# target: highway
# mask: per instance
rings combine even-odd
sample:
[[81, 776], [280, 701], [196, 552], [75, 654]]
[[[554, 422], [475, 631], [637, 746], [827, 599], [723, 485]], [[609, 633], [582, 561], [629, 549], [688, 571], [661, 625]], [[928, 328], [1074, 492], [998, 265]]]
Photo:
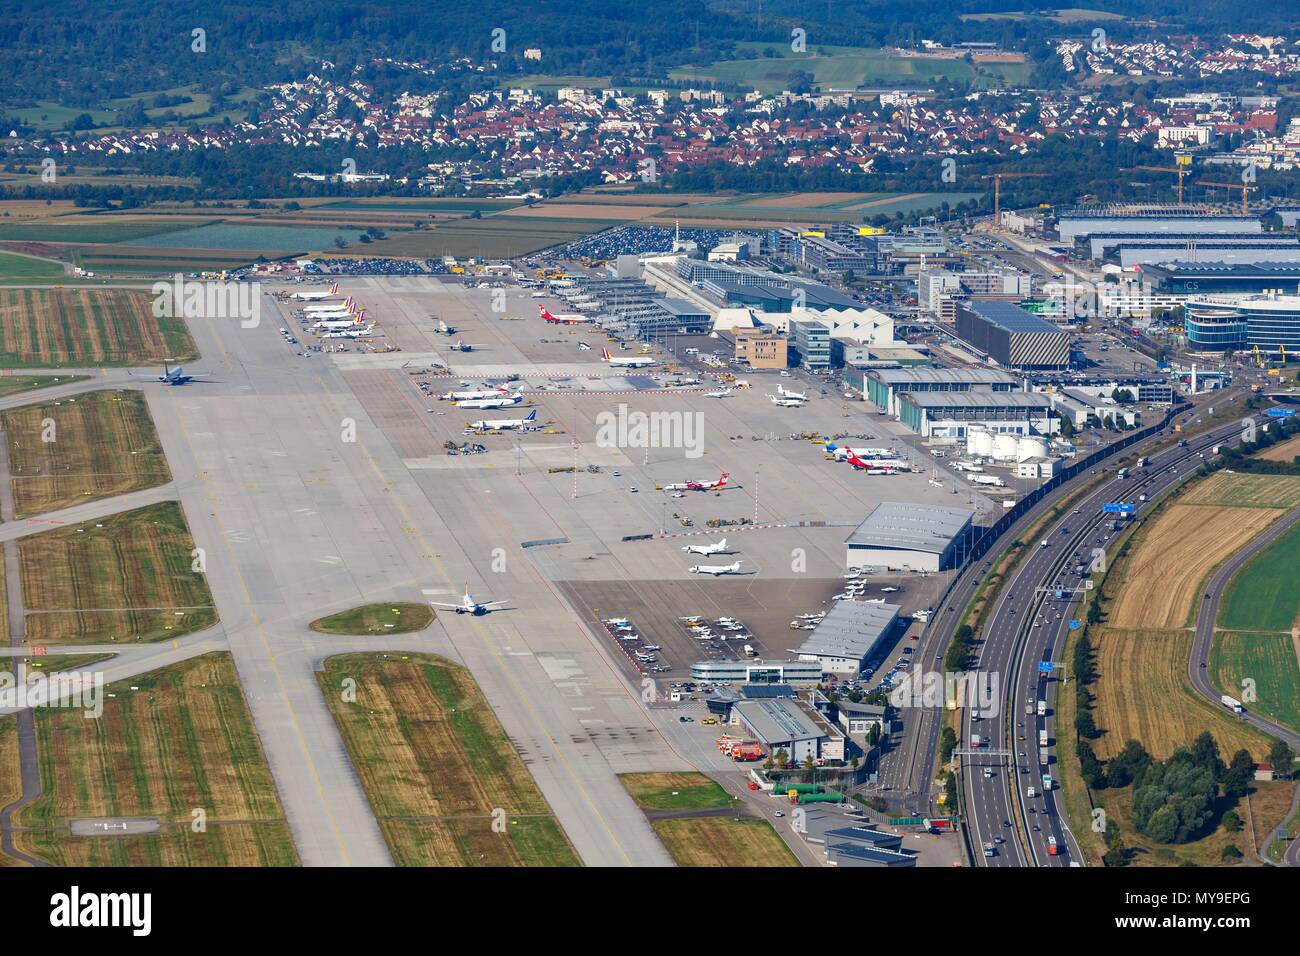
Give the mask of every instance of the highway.
[[[1062, 653], [1078, 595], [1072, 591], [1059, 599], [1055, 591], [1086, 585], [1094, 560], [1104, 560], [1104, 549], [1116, 534], [1106, 526], [1116, 517], [1101, 511], [1105, 502], [1127, 502], [1144, 511], [1197, 467], [1213, 445], [1238, 438], [1241, 426], [1236, 422], [1187, 439], [1188, 444], [1152, 455], [1145, 469], [1130, 469], [1130, 478], [1112, 478], [1091, 494], [1071, 513], [1062, 515], [1041, 535], [1048, 547], [1033, 546], [1000, 593], [979, 645], [979, 669], [1004, 678], [1002, 705], [994, 717], [975, 721], [969, 709], [963, 715], [963, 739], [978, 732], [1008, 756], [966, 756], [961, 761], [968, 822], [976, 845], [1003, 835], [1008, 841], [988, 865], [1065, 865], [1082, 859], [1078, 844], [1058, 810], [1055, 792], [1044, 792], [1043, 776], [1057, 765], [1057, 746], [1072, 739], [1071, 729], [1055, 727], [1056, 695], [1065, 686]], [[1048, 732], [1048, 764], [1033, 753], [1042, 730]], [[1042, 661], [1055, 662], [1049, 676], [1038, 669]], [[1037, 701], [1046, 701], [1046, 714], [1038, 717]], [[1059, 847], [1056, 856], [1047, 852], [1051, 839]], [[1082, 576], [1073, 569], [1083, 564]]]

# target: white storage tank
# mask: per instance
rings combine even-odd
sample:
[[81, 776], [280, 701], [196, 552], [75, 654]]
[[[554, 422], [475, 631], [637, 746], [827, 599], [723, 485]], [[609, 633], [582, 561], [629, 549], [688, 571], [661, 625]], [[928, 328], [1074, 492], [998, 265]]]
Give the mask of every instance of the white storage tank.
[[977, 430], [973, 429], [968, 431], [967, 442], [967, 451], [969, 455], [977, 457], [989, 457], [993, 451], [993, 437], [989, 431], [981, 429]]
[[1030, 436], [1019, 439], [1017, 451], [1017, 461], [1021, 462], [1036, 458], [1048, 458], [1048, 450], [1047, 443], [1042, 438]]
[[1017, 459], [1019, 439], [1015, 434], [997, 434], [993, 440], [992, 456], [995, 460], [1004, 461], [1012, 461]]

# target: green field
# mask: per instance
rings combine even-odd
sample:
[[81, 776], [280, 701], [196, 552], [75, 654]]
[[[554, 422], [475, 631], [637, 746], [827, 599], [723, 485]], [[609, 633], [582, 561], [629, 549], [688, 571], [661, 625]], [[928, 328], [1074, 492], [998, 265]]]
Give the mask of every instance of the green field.
[[[1028, 81], [1029, 69], [1025, 63], [998, 63], [972, 64], [964, 60], [890, 55], [883, 50], [823, 45], [811, 41], [807, 53], [793, 53], [788, 44], [749, 42], [736, 45], [755, 51], [757, 58], [718, 61], [705, 66], [689, 66], [672, 70], [671, 79], [687, 82], [708, 82], [778, 94], [789, 87], [796, 72], [809, 73], [823, 90], [849, 90], [876, 84], [923, 84], [938, 80], [968, 80], [980, 86], [1018, 85]], [[764, 56], [764, 51], [773, 51], [776, 55]]]
[[170, 233], [188, 231], [194, 226], [193, 222], [171, 222], [159, 219], [99, 217], [84, 217], [87, 221], [72, 223], [60, 223], [58, 219], [37, 221], [29, 224], [13, 223], [0, 223], [0, 240], [80, 244], [133, 242], [138, 244], [144, 239]]
[[428, 604], [398, 603], [378, 603], [366, 605], [318, 619], [310, 623], [310, 629], [323, 633], [341, 635], [391, 634], [412, 632], [422, 630], [432, 622], [435, 613]]
[[[244, 222], [231, 222], [184, 229], [168, 234], [165, 247], [178, 249], [245, 250], [268, 250], [281, 253], [333, 249], [335, 238], [341, 238], [352, 244], [356, 243], [358, 231], [310, 226], [299, 228], [260, 225]], [[147, 236], [122, 241], [124, 246], [158, 246]]]
[[1290, 631], [1300, 618], [1300, 526], [1298, 524], [1239, 570], [1230, 582], [1220, 609], [1218, 627], [1237, 630]]
[[0, 283], [33, 283], [56, 282], [64, 278], [64, 270], [62, 264], [51, 260], [3, 252], [0, 252]]
[[85, 380], [87, 376], [70, 375], [58, 376], [5, 375], [0, 375], [0, 398], [22, 392], [41, 389], [58, 385], [66, 385]]
[[736, 801], [719, 785], [702, 774], [692, 772], [680, 773], [659, 772], [655, 773], [629, 773], [619, 775], [625, 788], [639, 806], [654, 810], [714, 809], [732, 806]]
[[[1246, 701], [1246, 710], [1255, 711], [1279, 724], [1300, 730], [1300, 663], [1297, 652], [1297, 642], [1289, 633], [1273, 633], [1224, 631], [1216, 634], [1210, 662], [1210, 673], [1219, 691]], [[1254, 702], [1245, 699], [1243, 683], [1252, 679], [1257, 696]]]

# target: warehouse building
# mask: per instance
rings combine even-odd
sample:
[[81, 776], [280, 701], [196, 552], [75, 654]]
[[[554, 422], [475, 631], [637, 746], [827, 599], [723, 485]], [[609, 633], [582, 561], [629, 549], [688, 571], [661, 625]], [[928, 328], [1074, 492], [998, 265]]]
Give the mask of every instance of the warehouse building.
[[1261, 262], [1253, 264], [1232, 264], [1205, 261], [1201, 262], [1175, 262], [1144, 266], [1141, 270], [1145, 277], [1159, 289], [1170, 294], [1194, 295], [1263, 292], [1270, 289], [1295, 289], [1300, 286], [1300, 263]]
[[1114, 247], [1114, 252], [1120, 266], [1124, 269], [1171, 262], [1213, 262], [1228, 265], [1257, 265], [1265, 263], [1300, 263], [1300, 243], [1293, 240], [1289, 242], [1258, 245], [1239, 243], [1220, 243], [1214, 240], [1197, 242], [1190, 249], [1186, 246], [1172, 248], [1146, 242], [1138, 243], [1120, 243]]
[[1060, 421], [1047, 397], [1038, 393], [1014, 392], [967, 392], [963, 393], [904, 393], [900, 396], [898, 420], [925, 438], [946, 438], [963, 439], [973, 427], [998, 434], [1033, 435], [1051, 435], [1059, 431]]
[[[796, 651], [799, 660], [818, 663], [823, 671], [830, 674], [849, 675], [857, 674], [891, 633], [897, 620], [899, 608], [893, 605], [843, 600], [837, 602]], [[850, 543], [850, 563], [856, 558]], [[873, 560], [870, 564], [884, 564]]]
[[[847, 554], [846, 561], [848, 568], [882, 567], [890, 570], [939, 571], [960, 566], [971, 539], [974, 512], [968, 509], [911, 503], [881, 502], [846, 540]], [[852, 606], [853, 602], [840, 602], [813, 633], [814, 639], [843, 604]], [[889, 605], [863, 605], [867, 607], [889, 608]]]
[[1009, 302], [995, 301], [964, 302], [957, 312], [957, 330], [959, 337], [1003, 365], [1029, 370], [1059, 370], [1069, 367], [1069, 333]]
[[[999, 369], [951, 368], [901, 368], [897, 369], [875, 369], [864, 371], [859, 388], [863, 395], [881, 411], [897, 417], [900, 413], [899, 397], [905, 393], [925, 394], [930, 393], [1011, 392], [1021, 387], [1019, 377]], [[851, 379], [851, 384], [858, 384]]]
[[[1094, 261], [1100, 261], [1113, 255], [1117, 247], [1158, 247], [1185, 251], [1185, 255], [1169, 257], [1192, 260], [1198, 257], [1194, 251], [1209, 244], [1217, 246], [1260, 247], [1295, 244], [1295, 234], [1280, 233], [1232, 233], [1216, 234], [1207, 238], [1204, 234], [1182, 233], [1148, 234], [1120, 233], [1094, 233], [1082, 238], [1079, 246], [1086, 247], [1087, 255]], [[1203, 255], [1198, 258], [1209, 258]]]
[[1079, 238], [1096, 233], [1128, 233], [1135, 234], [1174, 233], [1199, 235], [1262, 233], [1262, 223], [1258, 216], [1223, 213], [1218, 207], [1201, 204], [1187, 204], [1180, 206], [1161, 204], [1099, 204], [1063, 210], [1058, 219], [1057, 230], [1061, 243], [1075, 243]]
[[736, 702], [731, 709], [733, 715], [746, 732], [760, 743], [769, 754], [785, 749], [791, 762], [798, 764], [810, 757], [815, 761], [843, 761], [845, 757], [845, 738], [841, 732], [814, 712], [803, 707], [794, 698], [775, 698], [771, 699], [749, 699]]

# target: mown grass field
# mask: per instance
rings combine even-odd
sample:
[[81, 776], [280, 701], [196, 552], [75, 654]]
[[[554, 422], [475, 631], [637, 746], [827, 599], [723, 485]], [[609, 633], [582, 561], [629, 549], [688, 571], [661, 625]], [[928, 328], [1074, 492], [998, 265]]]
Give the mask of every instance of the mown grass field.
[[1190, 688], [1187, 673], [1192, 637], [1188, 630], [1130, 629], [1108, 626], [1093, 630], [1099, 678], [1092, 690], [1096, 700], [1094, 719], [1104, 735], [1094, 743], [1098, 756], [1105, 759], [1119, 752], [1128, 739], [1137, 739], [1157, 760], [1167, 758], [1177, 746], [1189, 745], [1200, 732], [1207, 729], [1219, 743], [1220, 751], [1230, 755], [1243, 746], [1258, 760], [1265, 760], [1270, 740], [1224, 709], [1203, 700]]
[[[87, 720], [80, 709], [43, 709], [36, 715], [43, 794], [17, 815], [19, 825], [39, 829], [22, 833], [15, 839], [21, 850], [57, 865], [131, 865], [288, 866], [298, 861], [274, 784], [229, 654], [213, 653], [105, 687], [104, 712], [98, 720]], [[159, 835], [110, 838], [69, 836], [67, 825], [72, 819], [109, 816], [156, 816], [166, 825]], [[206, 833], [191, 832], [194, 809], [206, 812]]]
[[1288, 631], [1300, 621], [1300, 525], [1294, 527], [1236, 572], [1229, 584], [1220, 607], [1218, 627], [1239, 630]]
[[1280, 509], [1290, 508], [1300, 504], [1300, 476], [1242, 474], [1221, 471], [1199, 482], [1180, 499], [1184, 504], [1214, 505]]
[[1280, 724], [1300, 731], [1300, 642], [1289, 632], [1275, 633], [1223, 631], [1216, 633], [1209, 663], [1210, 675], [1217, 689], [1240, 700], [1245, 699], [1243, 681], [1252, 681], [1258, 699], [1246, 703], [1246, 709], [1260, 714]]
[[[515, 749], [467, 669], [431, 655], [349, 654], [328, 658], [317, 678], [396, 863], [409, 866], [579, 866], [576, 854]], [[346, 678], [356, 681], [356, 702], [345, 701], [342, 689]]]
[[[8, 806], [20, 798], [22, 793], [17, 718], [11, 715], [0, 716], [0, 807]], [[21, 865], [20, 861], [0, 852], [0, 867]]]
[[20, 518], [165, 483], [172, 479], [143, 393], [132, 390], [102, 390], [54, 401], [22, 406], [0, 412], [0, 425], [7, 441], [15, 514]]
[[125, 290], [28, 289], [0, 289], [0, 367], [31, 367], [139, 365], [161, 364], [164, 360], [189, 361], [198, 355], [182, 319], [154, 317], [152, 297], [143, 291]]
[[341, 635], [393, 634], [419, 631], [428, 626], [435, 617], [431, 607], [425, 604], [407, 603], [377, 603], [362, 606], [318, 619], [310, 623], [310, 628], [321, 633]]
[[75, 526], [71, 525], [19, 539], [18, 546], [25, 610], [26, 639], [32, 645], [153, 641], [178, 637], [214, 624], [218, 618], [204, 574], [192, 570], [194, 544], [180, 506], [175, 502], [163, 502]]
[[80, 381], [85, 380], [88, 376], [68, 375], [57, 376], [49, 375], [0, 375], [0, 397], [5, 397], [27, 391], [33, 391], [53, 386], [70, 384]]
[[[798, 860], [767, 821], [743, 816], [722, 815], [718, 816], [686, 816], [651, 819], [651, 826], [677, 865], [696, 867], [772, 867], [799, 866]], [[722, 787], [699, 772], [622, 773], [619, 780], [640, 808], [651, 811], [712, 810], [738, 805]]]
[[62, 264], [54, 261], [9, 253], [0, 252], [0, 283], [38, 283], [59, 281], [65, 276]]

